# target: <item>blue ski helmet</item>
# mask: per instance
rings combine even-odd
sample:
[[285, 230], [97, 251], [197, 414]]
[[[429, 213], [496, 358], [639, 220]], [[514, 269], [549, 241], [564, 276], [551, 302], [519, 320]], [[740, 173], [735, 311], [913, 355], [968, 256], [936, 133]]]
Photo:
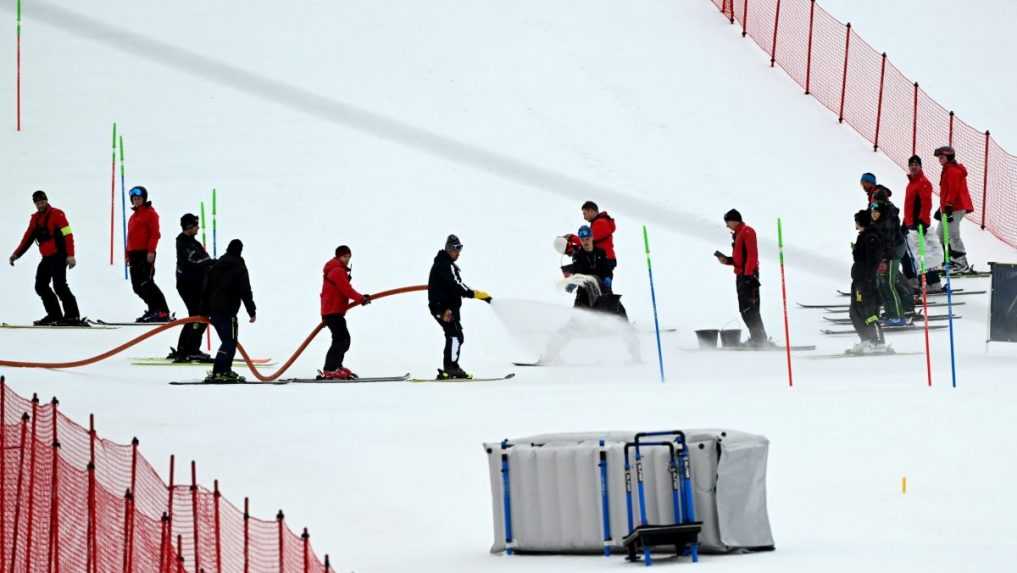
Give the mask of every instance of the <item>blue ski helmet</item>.
[[580, 239], [592, 238], [592, 232], [591, 228], [587, 225], [582, 225], [578, 230], [577, 234]]
[[140, 197], [147, 202], [148, 196], [148, 192], [146, 188], [142, 186], [135, 186], [130, 189], [129, 193], [128, 193], [130, 197]]

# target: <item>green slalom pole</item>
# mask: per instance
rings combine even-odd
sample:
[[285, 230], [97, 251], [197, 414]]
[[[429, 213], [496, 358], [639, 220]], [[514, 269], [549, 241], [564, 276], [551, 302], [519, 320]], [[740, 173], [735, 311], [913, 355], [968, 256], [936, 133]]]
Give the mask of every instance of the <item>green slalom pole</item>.
[[789, 387], [793, 387], [793, 377], [791, 355], [791, 343], [789, 335], [789, 325], [784, 262], [784, 247], [782, 235], [782, 221], [779, 217], [777, 221], [778, 231], [779, 260], [781, 275], [781, 282], [783, 302], [786, 357]]
[[17, 0], [16, 19], [16, 41], [17, 45], [16, 52], [16, 66], [17, 70], [16, 91], [16, 128], [19, 133], [21, 130], [21, 39], [22, 17], [21, 0]]
[[120, 160], [121, 190], [122, 216], [122, 225], [124, 245], [124, 279], [128, 280], [127, 242], [127, 218], [126, 214], [127, 206], [125, 180], [125, 171], [124, 148], [122, 133], [118, 137], [119, 142]]
[[925, 346], [927, 369], [927, 383], [930, 388], [932, 384], [931, 355], [928, 312], [927, 285], [926, 243], [924, 228], [924, 224], [918, 223], [919, 247], [919, 265], [921, 281], [922, 300], [924, 316]]
[[659, 321], [655, 293], [655, 289], [653, 276], [647, 227], [643, 224], [644, 251], [645, 249], [646, 261], [648, 270], [655, 329], [658, 354], [659, 370], [661, 383], [665, 383], [665, 379]]
[[113, 122], [112, 156], [111, 165], [111, 192], [110, 231], [110, 265], [114, 266], [115, 213], [115, 194], [116, 172], [116, 155], [117, 133], [117, 124]]
[[216, 189], [213, 187], [212, 194], [212, 224], [213, 246], [213, 258], [217, 258], [217, 200]]

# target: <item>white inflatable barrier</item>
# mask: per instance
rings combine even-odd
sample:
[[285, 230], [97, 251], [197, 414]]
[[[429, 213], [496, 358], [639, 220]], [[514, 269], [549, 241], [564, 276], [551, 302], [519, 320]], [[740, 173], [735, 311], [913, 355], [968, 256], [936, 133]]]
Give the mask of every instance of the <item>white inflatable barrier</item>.
[[[491, 551], [576, 554], [624, 552], [623, 540], [640, 522], [640, 514], [651, 524], [681, 524], [686, 513], [703, 524], [698, 539], [700, 551], [714, 553], [772, 550], [774, 546], [766, 505], [766, 467], [769, 441], [764, 437], [731, 430], [684, 430], [691, 479], [690, 502], [678, 498], [678, 475], [667, 448], [641, 447], [645, 496], [636, 495], [635, 477], [630, 477], [630, 495], [626, 495], [626, 452], [632, 469], [629, 476], [635, 476], [636, 467], [633, 453], [625, 448], [635, 440], [636, 432], [614, 432], [540, 435], [484, 444], [488, 457], [492, 499], [494, 541]], [[645, 497], [645, 507], [640, 506], [640, 497]]]

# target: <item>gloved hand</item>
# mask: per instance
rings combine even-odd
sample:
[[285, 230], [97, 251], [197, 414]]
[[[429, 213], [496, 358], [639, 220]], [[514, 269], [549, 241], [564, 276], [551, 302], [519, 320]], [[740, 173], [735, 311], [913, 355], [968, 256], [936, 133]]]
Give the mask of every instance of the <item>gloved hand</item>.
[[937, 221], [941, 221], [941, 211], [939, 210], [937, 210], [933, 216], [933, 218]]
[[601, 288], [606, 291], [610, 291], [612, 287], [613, 281], [613, 277], [603, 277], [601, 280]]
[[372, 301], [371, 295], [369, 294], [364, 294], [363, 296], [363, 300], [361, 303], [362, 307], [363, 306], [369, 305]]
[[570, 283], [566, 285], [565, 290], [567, 293], [571, 293], [575, 291], [577, 289], [577, 285], [574, 283]]
[[69, 269], [73, 269], [76, 265], [76, 260], [74, 256], [68, 256], [66, 259], [67, 265]]
[[441, 320], [446, 323], [448, 323], [452, 321], [453, 317], [453, 313], [451, 309], [447, 309], [442, 313], [441, 318]]
[[9, 263], [11, 267], [15, 266], [15, 262], [17, 259], [17, 257], [13, 256], [13, 255], [9, 257]]
[[147, 253], [147, 262], [152, 265], [155, 261], [156, 257], [156, 253], [152, 252], [148, 252], [150, 253]]
[[480, 290], [474, 290], [474, 298], [491, 304], [492, 299], [491, 295], [484, 291]]

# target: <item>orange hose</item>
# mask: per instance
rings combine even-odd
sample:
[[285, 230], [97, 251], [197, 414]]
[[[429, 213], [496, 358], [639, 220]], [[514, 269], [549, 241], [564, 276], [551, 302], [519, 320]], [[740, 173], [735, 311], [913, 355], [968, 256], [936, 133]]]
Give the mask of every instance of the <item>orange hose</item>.
[[[195, 316], [176, 320], [151, 329], [145, 333], [118, 346], [108, 351], [93, 357], [74, 361], [53, 363], [0, 360], [0, 365], [15, 368], [33, 368], [62, 369], [80, 367], [96, 363], [111, 357], [173, 327], [190, 323], [199, 323], [210, 324], [206, 317]], [[256, 368], [245, 348], [238, 342], [237, 347], [246, 364], [257, 379], [263, 382], [268, 382], [276, 380], [284, 374], [288, 369], [299, 357], [315, 337], [324, 327], [324, 323], [319, 323], [311, 332], [293, 354], [283, 365], [279, 370], [270, 375], [262, 375]], [[427, 289], [427, 285], [416, 285], [379, 292], [371, 295], [371, 301], [400, 294], [423, 291]], [[350, 308], [358, 306], [355, 302]]]

